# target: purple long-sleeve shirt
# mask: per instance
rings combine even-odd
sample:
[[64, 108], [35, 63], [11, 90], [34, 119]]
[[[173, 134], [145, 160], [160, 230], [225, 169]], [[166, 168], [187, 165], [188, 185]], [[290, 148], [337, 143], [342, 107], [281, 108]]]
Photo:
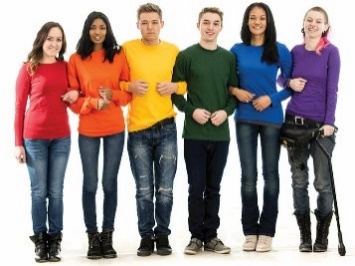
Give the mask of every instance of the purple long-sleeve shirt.
[[340, 69], [340, 55], [337, 47], [331, 44], [329, 44], [325, 49], [321, 50], [321, 55], [317, 55], [315, 51], [307, 51], [303, 45], [296, 45], [291, 51], [293, 59], [293, 67], [292, 78], [297, 78], [301, 77], [307, 80], [307, 82], [302, 92], [294, 92], [286, 108], [286, 113], [297, 116], [300, 116], [330, 125], [334, 125], [337, 100], [338, 85]]

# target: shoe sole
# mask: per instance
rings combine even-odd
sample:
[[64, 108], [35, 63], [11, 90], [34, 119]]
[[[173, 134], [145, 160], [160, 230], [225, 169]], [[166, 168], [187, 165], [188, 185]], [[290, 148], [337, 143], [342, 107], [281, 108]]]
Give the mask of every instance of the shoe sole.
[[184, 253], [188, 255], [195, 255], [201, 250], [197, 251], [189, 250], [185, 250]]
[[214, 252], [220, 254], [227, 254], [231, 252], [231, 249], [222, 250], [220, 251], [212, 249], [206, 248], [204, 248], [205, 251]]
[[103, 258], [116, 258], [117, 256], [117, 254], [114, 254], [110, 255], [103, 255]]
[[102, 258], [102, 256], [87, 256], [88, 259], [97, 260]]
[[271, 249], [256, 249], [256, 252], [267, 252], [271, 251]]
[[141, 256], [144, 257], [149, 256], [153, 253], [151, 252], [137, 252], [137, 256]]
[[172, 251], [159, 251], [158, 249], [157, 254], [161, 256], [171, 255], [172, 253]]

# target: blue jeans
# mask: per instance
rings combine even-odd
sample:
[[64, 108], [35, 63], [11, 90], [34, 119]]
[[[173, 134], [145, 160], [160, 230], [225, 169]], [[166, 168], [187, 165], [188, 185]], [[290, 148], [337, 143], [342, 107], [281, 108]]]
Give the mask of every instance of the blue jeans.
[[114, 231], [114, 224], [117, 205], [117, 180], [124, 144], [124, 132], [116, 134], [100, 137], [89, 137], [79, 134], [79, 147], [82, 164], [83, 175], [82, 200], [86, 232], [90, 233], [98, 231], [97, 223], [96, 202], [96, 195], [98, 184], [98, 171], [99, 155], [101, 139], [103, 140], [103, 162], [102, 185], [104, 198], [103, 203], [103, 215], [102, 232]]
[[[63, 195], [64, 179], [71, 147], [71, 141], [70, 137], [52, 140], [34, 139], [24, 139], [24, 146], [26, 153], [26, 161], [31, 183], [32, 211], [32, 218], [34, 235], [42, 232], [47, 232], [47, 218], [48, 220], [48, 233], [53, 234], [61, 232], [63, 229]], [[47, 199], [48, 201], [48, 208], [47, 205]]]
[[[313, 185], [318, 193], [317, 200], [317, 210], [321, 217], [324, 217], [332, 211], [333, 203], [333, 199], [330, 180], [330, 174], [328, 160], [314, 140], [310, 145], [297, 150], [288, 150], [288, 159], [291, 167], [292, 177], [293, 198], [295, 213], [304, 214], [310, 211], [309, 197], [308, 193], [309, 177], [309, 171], [307, 163], [310, 156], [311, 156], [313, 160], [314, 180]], [[331, 157], [335, 144], [335, 134], [326, 138], [319, 138], [320, 143]]]
[[[242, 206], [242, 219], [243, 231], [245, 235], [265, 235], [273, 237], [275, 234], [276, 224], [278, 213], [279, 181], [279, 165], [280, 149], [279, 138], [280, 128], [271, 126], [251, 124], [252, 123], [236, 122], [236, 131], [239, 154], [242, 173], [241, 184]], [[261, 214], [259, 209], [258, 202], [257, 182], [258, 178], [257, 163], [258, 137], [260, 134], [262, 162], [262, 173], [264, 181], [263, 194], [263, 204]]]
[[[175, 121], [167, 125], [159, 127], [154, 126], [144, 130], [129, 133], [128, 142], [128, 150], [132, 174], [135, 180], [136, 188], [136, 201], [138, 221], [138, 228], [140, 236], [159, 234], [168, 235], [172, 232], [169, 228], [171, 214], [173, 203], [173, 185], [177, 167], [177, 134]], [[155, 211], [154, 208], [154, 194], [155, 196]], [[154, 228], [156, 222], [156, 227]]]
[[219, 211], [220, 205], [220, 188], [224, 170], [226, 165], [229, 149], [230, 141], [212, 141], [192, 140], [184, 139], [184, 154], [188, 178], [189, 187], [188, 204], [189, 218], [188, 216], [189, 229], [192, 238], [198, 238], [206, 243], [213, 238], [217, 236], [217, 230], [220, 225]]

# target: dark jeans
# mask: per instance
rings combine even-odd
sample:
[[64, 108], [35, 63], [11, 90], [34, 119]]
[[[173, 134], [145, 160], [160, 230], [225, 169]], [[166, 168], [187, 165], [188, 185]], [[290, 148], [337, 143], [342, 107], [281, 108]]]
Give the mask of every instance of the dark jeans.
[[220, 188], [223, 174], [227, 160], [229, 149], [229, 141], [208, 141], [192, 140], [184, 139], [184, 155], [188, 177], [189, 188], [188, 205], [189, 216], [188, 218], [189, 230], [193, 238], [198, 238], [206, 243], [211, 239], [217, 236], [217, 230], [220, 225], [219, 211], [220, 205]]
[[[330, 174], [328, 160], [314, 140], [310, 145], [296, 150], [288, 150], [289, 163], [291, 167], [292, 177], [293, 198], [295, 213], [308, 213], [310, 210], [309, 196], [308, 192], [309, 178], [309, 170], [307, 162], [310, 156], [311, 156], [313, 160], [314, 180], [313, 185], [318, 194], [317, 199], [317, 210], [322, 218], [332, 212], [333, 204], [333, 199], [330, 180]], [[335, 144], [335, 134], [326, 138], [319, 138], [320, 143], [331, 157]]]
[[[241, 184], [242, 206], [242, 219], [243, 231], [245, 235], [265, 235], [273, 237], [275, 233], [276, 223], [278, 212], [279, 180], [279, 162], [280, 152], [279, 135], [280, 129], [275, 127], [269, 126], [257, 125], [249, 123], [236, 122], [236, 133], [242, 173]], [[262, 166], [262, 174], [264, 179], [263, 196], [263, 204], [261, 213], [260, 214], [258, 203], [257, 183], [258, 179], [257, 162], [258, 135], [260, 135], [261, 144]]]
[[63, 229], [63, 193], [64, 181], [71, 145], [71, 141], [70, 136], [66, 138], [51, 140], [32, 140], [28, 139], [24, 141], [24, 149], [25, 147], [27, 161], [26, 162], [31, 182], [32, 212], [33, 230], [35, 234], [42, 232], [47, 232], [47, 220], [48, 222], [48, 233], [53, 234], [61, 232]]
[[98, 171], [99, 155], [101, 139], [103, 140], [103, 163], [102, 186], [104, 194], [103, 211], [103, 218], [102, 231], [114, 231], [114, 223], [117, 205], [117, 178], [123, 150], [124, 142], [124, 133], [117, 134], [101, 137], [89, 137], [79, 134], [79, 145], [83, 174], [82, 201], [83, 205], [84, 217], [87, 233], [98, 232], [97, 222], [96, 205], [96, 195], [98, 184]]
[[177, 166], [177, 136], [176, 125], [174, 121], [170, 123], [162, 126], [154, 126], [147, 129], [129, 133], [128, 138], [128, 150], [132, 174], [135, 180], [136, 188], [136, 201], [138, 221], [138, 228], [140, 236], [159, 234], [170, 235], [171, 231], [169, 228], [171, 214], [173, 203], [173, 187]]

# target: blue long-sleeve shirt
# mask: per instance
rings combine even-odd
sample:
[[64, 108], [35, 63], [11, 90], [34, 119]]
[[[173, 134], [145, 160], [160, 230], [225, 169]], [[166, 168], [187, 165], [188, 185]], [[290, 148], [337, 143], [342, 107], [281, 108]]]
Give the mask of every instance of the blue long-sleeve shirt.
[[283, 78], [287, 79], [291, 77], [292, 65], [292, 59], [291, 54], [287, 47], [283, 44], [277, 42], [277, 46], [279, 54], [279, 61], [276, 63], [271, 65], [265, 62], [261, 62], [264, 46], [258, 46], [246, 45], [243, 43], [238, 43], [231, 48], [231, 52], [236, 56], [236, 60], [239, 77], [239, 88], [246, 90], [251, 93], [255, 94], [254, 99], [267, 94], [270, 98], [272, 103], [269, 107], [262, 111], [258, 111], [253, 107], [252, 102], [247, 103], [239, 102], [235, 112], [235, 119], [238, 121], [244, 121], [257, 124], [263, 124], [281, 126], [283, 119], [283, 114], [282, 101], [288, 98], [292, 93], [290, 89], [283, 89], [278, 90], [276, 80], [279, 74], [283, 76]]

